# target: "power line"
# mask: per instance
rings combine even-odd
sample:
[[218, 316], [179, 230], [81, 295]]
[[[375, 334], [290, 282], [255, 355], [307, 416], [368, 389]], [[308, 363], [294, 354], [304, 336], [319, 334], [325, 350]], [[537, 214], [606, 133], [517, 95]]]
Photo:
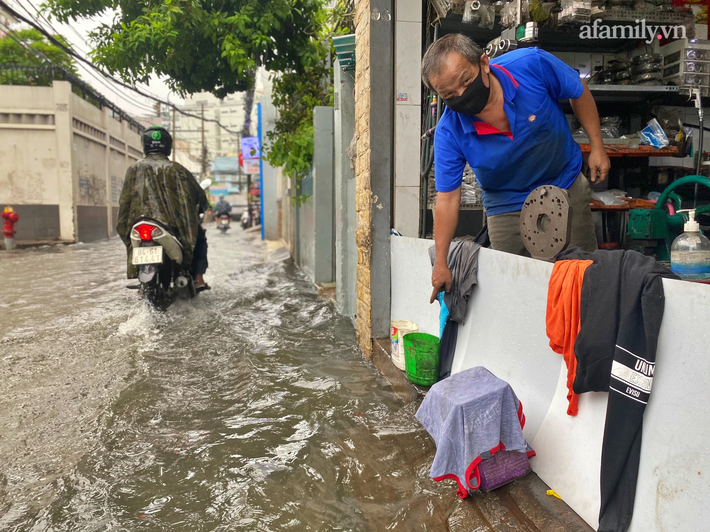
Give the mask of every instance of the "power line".
[[[57, 33], [58, 33], [52, 26], [48, 18], [35, 6], [31, 0], [27, 0], [27, 1], [37, 14], [40, 17]], [[70, 24], [65, 24], [84, 44], [90, 48], [89, 44], [81, 34]], [[77, 46], [79, 50], [87, 55], [90, 55], [84, 50], [83, 50]], [[21, 3], [22, 0], [14, 0], [18, 3]]]
[[[64, 69], [38, 50], [33, 47], [26, 41], [22, 39], [19, 34], [4, 24], [0, 23], [6, 31], [7, 35], [11, 37], [13, 41], [32, 53], [39, 58], [45, 61], [49, 64], [58, 68]], [[109, 85], [103, 80], [99, 78], [93, 73], [87, 70], [92, 76], [104, 86], [136, 107], [143, 108], [144, 112], [154, 112], [154, 109], [144, 103], [140, 102], [122, 94]]]
[[155, 101], [174, 109], [181, 114], [195, 118], [218, 124], [224, 130], [234, 135], [239, 135], [239, 133], [228, 128], [215, 119], [203, 119], [201, 116], [186, 112], [177, 107], [176, 105], [151, 95], [147, 94], [136, 88], [131, 86], [104, 72], [90, 61], [78, 55], [72, 50], [56, 39], [42, 27], [33, 21], [26, 18], [10, 6], [4, 0], [0, 0], [0, 6], [17, 19], [30, 25], [44, 35], [50, 42], [64, 51], [76, 59], [86, 64], [107, 78], [124, 87], [135, 92], [140, 95]]
[[[43, 54], [17, 37], [17, 34], [10, 28], [4, 24], [0, 23], [0, 26], [4, 27], [7, 31], [7, 36], [17, 44], [29, 51], [39, 58], [47, 63], [52, 72], [56, 69], [64, 75], [64, 79], [69, 81], [74, 85], [81, 89], [83, 94], [88, 90], [97, 98], [101, 104], [106, 106], [119, 115], [120, 119], [124, 119], [133, 126], [140, 128], [141, 124], [128, 115], [122, 110], [107, 100], [91, 86], [71, 72], [53, 62]], [[18, 66], [21, 70], [26, 67]]]
[[[38, 22], [38, 17], [45, 21], [46, 25], [53, 31], [55, 35], [62, 35], [52, 24], [47, 17], [43, 14], [41, 10], [36, 7], [31, 0], [26, 0], [35, 11], [34, 17], [22, 3], [22, 0], [13, 0], [25, 10], [31, 18]], [[85, 71], [90, 74], [96, 79], [101, 81], [104, 86], [108, 87], [127, 101], [133, 104], [142, 106], [146, 109], [152, 111], [153, 109], [148, 105], [143, 102], [138, 102], [134, 100], [122, 93], [118, 92], [109, 85], [103, 75], [100, 76], [91, 70], [87, 69]], [[90, 50], [91, 46], [81, 34], [70, 24], [65, 24], [80, 40]], [[71, 43], [75, 48], [88, 57], [91, 54], [74, 43]]]
[[[23, 3], [22, 0], [13, 0], [14, 3], [18, 5], [27, 13], [30, 18], [37, 20], [40, 18], [44, 21], [55, 34], [60, 34], [52, 25], [50, 22], [41, 12], [30, 0], [26, 0], [32, 7], [36, 13], [34, 16]], [[86, 45], [86, 41], [84, 39], [72, 26], [68, 25], [68, 26]], [[88, 55], [86, 51], [82, 49], [78, 46], [75, 47], [81, 52]]]
[[[153, 112], [154, 110], [147, 104], [133, 99], [126, 95], [121, 93], [107, 83], [105, 79], [98, 76], [93, 72], [87, 69], [84, 71], [103, 86], [130, 104], [139, 108], [144, 112]], [[62, 69], [59, 65], [54, 64], [51, 59], [29, 45], [28, 41], [23, 41], [26, 49], [39, 53], [46, 61]], [[14, 34], [17, 39], [22, 40], [22, 39], [13, 29], [6, 27], [7, 32]], [[60, 33], [48, 23], [51, 29], [57, 34]], [[21, 7], [32, 16], [27, 9], [23, 6]]]

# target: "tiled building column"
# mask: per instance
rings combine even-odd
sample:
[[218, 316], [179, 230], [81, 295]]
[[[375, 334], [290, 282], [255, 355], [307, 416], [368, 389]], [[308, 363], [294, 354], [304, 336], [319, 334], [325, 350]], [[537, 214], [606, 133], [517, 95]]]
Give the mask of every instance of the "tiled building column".
[[356, 52], [355, 111], [357, 146], [356, 177], [356, 238], [358, 262], [357, 269], [357, 306], [356, 329], [358, 342], [363, 353], [369, 357], [372, 350], [372, 339], [388, 337], [389, 332], [390, 310], [390, 271], [389, 234], [392, 221], [393, 131], [392, 123], [394, 108], [393, 79], [393, 13], [392, 0], [358, 0], [356, 4]]
[[395, 110], [394, 127], [395, 131], [394, 142], [395, 170], [394, 227], [405, 236], [418, 237], [420, 211], [420, 169], [421, 101], [422, 85], [420, 79], [422, 48], [422, 0], [396, 0], [395, 19]]

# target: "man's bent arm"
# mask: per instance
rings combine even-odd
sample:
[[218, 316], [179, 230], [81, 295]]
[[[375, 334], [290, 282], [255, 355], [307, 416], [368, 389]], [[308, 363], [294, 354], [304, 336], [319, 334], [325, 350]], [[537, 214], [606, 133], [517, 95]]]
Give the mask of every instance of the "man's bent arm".
[[590, 176], [592, 183], [603, 182], [607, 177], [610, 167], [610, 163], [605, 151], [600, 125], [598, 111], [593, 97], [586, 83], [582, 81], [584, 87], [582, 95], [577, 99], [571, 99], [570, 102], [572, 109], [576, 117], [584, 129], [590, 142], [590, 152], [588, 163], [590, 170]]
[[434, 301], [437, 295], [442, 289], [448, 292], [451, 287], [451, 273], [448, 268], [447, 259], [449, 248], [458, 224], [461, 195], [461, 187], [451, 192], [438, 192], [436, 201], [434, 230], [435, 252], [435, 262], [432, 277], [433, 292], [430, 302]]

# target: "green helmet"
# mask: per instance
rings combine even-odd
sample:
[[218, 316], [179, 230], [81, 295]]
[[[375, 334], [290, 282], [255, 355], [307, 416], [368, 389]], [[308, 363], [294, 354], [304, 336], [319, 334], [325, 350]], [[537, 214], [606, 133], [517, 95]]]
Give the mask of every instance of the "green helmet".
[[142, 136], [143, 150], [145, 155], [158, 152], [167, 155], [171, 155], [172, 145], [172, 138], [169, 132], [165, 128], [158, 126], [151, 126], [144, 131]]

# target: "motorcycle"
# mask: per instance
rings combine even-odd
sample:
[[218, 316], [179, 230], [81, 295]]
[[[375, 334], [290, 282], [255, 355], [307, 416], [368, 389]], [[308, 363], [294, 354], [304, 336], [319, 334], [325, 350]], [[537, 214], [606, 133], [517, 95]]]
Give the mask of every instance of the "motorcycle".
[[246, 210], [242, 213], [241, 217], [240, 222], [242, 229], [246, 229], [249, 225], [249, 220], [250, 222], [248, 210], [247, 212]]
[[[164, 224], [144, 215], [134, 221], [130, 235], [132, 254], [132, 264], [138, 268], [141, 295], [154, 307], [160, 310], [165, 310], [178, 298], [189, 299], [195, 297], [197, 293], [191, 273], [191, 264], [184, 264], [184, 247], [171, 229]], [[211, 183], [211, 179], [205, 179], [199, 185], [205, 190]]]
[[222, 233], [226, 233], [226, 232], [230, 227], [230, 222], [229, 215], [227, 214], [220, 214], [218, 220], [218, 228]]
[[196, 292], [189, 266], [183, 265], [183, 247], [176, 236], [164, 225], [147, 217], [142, 217], [135, 222], [131, 232], [132, 264], [138, 267], [141, 294], [152, 306], [164, 310], [178, 298], [191, 298], [195, 296]]

